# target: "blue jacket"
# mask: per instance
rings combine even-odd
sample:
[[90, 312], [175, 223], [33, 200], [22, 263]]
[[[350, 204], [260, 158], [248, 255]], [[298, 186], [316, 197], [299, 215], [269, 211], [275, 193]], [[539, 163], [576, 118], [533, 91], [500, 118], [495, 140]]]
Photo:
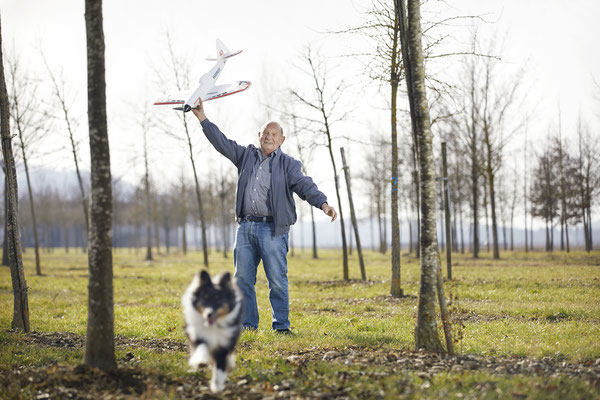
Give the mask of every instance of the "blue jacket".
[[[303, 174], [301, 170], [301, 163], [278, 149], [274, 154], [270, 162], [271, 174], [271, 181], [269, 195], [270, 209], [272, 210], [275, 227], [275, 235], [284, 234], [288, 232], [291, 225], [295, 223], [297, 219], [292, 191], [303, 200], [307, 200], [312, 206], [319, 208], [327, 201], [326, 197], [317, 187], [311, 178]], [[204, 134], [215, 149], [229, 159], [238, 168], [238, 182], [236, 196], [236, 214], [238, 218], [242, 217], [243, 196], [254, 165], [257, 160], [259, 149], [253, 145], [243, 146], [226, 137], [215, 124], [206, 119], [201, 124]]]

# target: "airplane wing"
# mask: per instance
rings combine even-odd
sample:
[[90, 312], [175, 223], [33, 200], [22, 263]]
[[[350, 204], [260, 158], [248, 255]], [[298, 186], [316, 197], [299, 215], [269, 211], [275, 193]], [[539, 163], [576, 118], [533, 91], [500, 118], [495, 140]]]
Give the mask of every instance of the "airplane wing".
[[192, 92], [190, 91], [180, 91], [182, 92], [177, 92], [158, 99], [152, 104], [157, 105], [167, 105], [180, 104], [184, 104], [190, 96]]
[[241, 92], [248, 89], [252, 83], [249, 81], [237, 81], [229, 84], [219, 85], [215, 86], [210, 90], [202, 97], [202, 101], [207, 101], [216, 99], [237, 93]]

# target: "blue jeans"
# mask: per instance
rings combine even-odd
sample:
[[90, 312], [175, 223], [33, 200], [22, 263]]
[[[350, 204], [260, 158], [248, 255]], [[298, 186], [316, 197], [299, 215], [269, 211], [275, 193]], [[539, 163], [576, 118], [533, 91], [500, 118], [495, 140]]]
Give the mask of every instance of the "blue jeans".
[[287, 271], [288, 234], [274, 236], [275, 227], [273, 223], [261, 222], [243, 221], [238, 225], [234, 250], [235, 275], [237, 283], [244, 295], [245, 303], [245, 313], [243, 323], [244, 328], [257, 329], [259, 322], [259, 315], [257, 305], [255, 287], [258, 266], [261, 258], [268, 282], [269, 290], [269, 298], [272, 310], [272, 329], [286, 329], [290, 328], [289, 315], [289, 301]]

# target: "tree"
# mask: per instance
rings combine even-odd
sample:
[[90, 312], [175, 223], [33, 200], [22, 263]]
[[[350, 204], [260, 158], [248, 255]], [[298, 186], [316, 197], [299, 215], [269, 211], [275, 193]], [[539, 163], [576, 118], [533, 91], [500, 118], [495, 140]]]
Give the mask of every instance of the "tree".
[[[371, 80], [390, 86], [391, 159], [389, 166], [391, 173], [391, 234], [392, 248], [390, 292], [392, 296], [399, 297], [403, 296], [401, 285], [399, 201], [398, 144], [397, 113], [398, 109], [397, 103], [399, 83], [401, 78], [401, 73], [403, 68], [400, 49], [399, 29], [396, 6], [396, 1], [392, 4], [381, 0], [373, 0], [369, 8], [366, 12], [366, 24], [343, 32], [359, 33], [373, 41], [374, 54], [369, 54], [366, 69]], [[386, 249], [384, 244], [381, 249]]]
[[151, 230], [151, 222], [152, 218], [151, 205], [150, 179], [149, 162], [149, 154], [147, 137], [150, 126], [150, 122], [148, 118], [147, 110], [145, 108], [141, 118], [140, 125], [142, 131], [143, 139], [144, 176], [143, 180], [144, 192], [145, 214], [146, 240], [146, 254], [145, 261], [153, 261], [152, 249]]
[[[286, 113], [286, 115], [290, 115], [292, 120], [293, 136], [296, 140], [296, 149], [298, 157], [302, 165], [302, 173], [308, 176], [307, 167], [308, 163], [311, 161], [315, 147], [310, 141], [300, 140], [301, 131], [307, 130], [298, 126], [297, 121], [297, 116], [293, 113]], [[312, 234], [312, 255], [313, 259], [318, 259], [316, 232], [316, 226], [314, 216], [314, 208], [310, 205]]]
[[8, 60], [10, 81], [11, 81], [10, 103], [11, 107], [10, 115], [17, 132], [18, 139], [18, 145], [21, 151], [21, 156], [24, 166], [28, 191], [34, 243], [36, 274], [41, 275], [41, 270], [39, 248], [38, 229], [35, 203], [28, 162], [32, 148], [35, 144], [41, 138], [46, 127], [47, 118], [39, 112], [39, 95], [37, 92], [37, 87], [29, 75], [24, 69], [17, 56]]
[[387, 251], [387, 229], [386, 218], [387, 202], [389, 194], [388, 183], [383, 177], [385, 177], [389, 168], [391, 153], [390, 148], [390, 142], [385, 140], [383, 137], [373, 134], [370, 141], [375, 144], [364, 152], [367, 167], [362, 176], [366, 183], [367, 194], [370, 203], [374, 205], [377, 222], [379, 243], [378, 250], [384, 255]]
[[578, 190], [579, 200], [578, 204], [583, 218], [585, 245], [585, 250], [589, 252], [593, 249], [592, 222], [592, 205], [595, 197], [600, 190], [600, 145], [600, 141], [597, 136], [591, 135], [581, 116], [580, 116], [577, 129], [578, 151], [576, 158], [576, 167], [579, 185]]
[[460, 140], [457, 149], [460, 148], [459, 152], [464, 153], [469, 172], [470, 202], [470, 206], [472, 218], [472, 236], [471, 241], [473, 254], [473, 258], [479, 258], [480, 242], [479, 230], [480, 206], [480, 193], [481, 159], [479, 147], [480, 135], [480, 119], [478, 113], [481, 101], [479, 92], [477, 88], [477, 82], [479, 78], [479, 72], [477, 68], [477, 60], [471, 57], [464, 60], [464, 66], [461, 83], [466, 95], [462, 97], [462, 102], [461, 106], [463, 110], [460, 116], [454, 119], [454, 126]]
[[89, 200], [87, 196], [79, 166], [78, 146], [79, 144], [75, 137], [75, 132], [79, 123], [78, 119], [73, 117], [70, 112], [65, 86], [65, 82], [62, 76], [58, 77], [53, 73], [44, 56], [44, 63], [51, 79], [53, 91], [59, 106], [62, 112], [67, 130], [75, 167], [76, 174], [80, 195], [81, 206], [82, 206], [86, 230], [86, 239], [89, 231], [89, 213], [88, 209], [89, 205]]
[[531, 192], [531, 203], [532, 215], [536, 217], [540, 217], [545, 220], [546, 234], [546, 251], [553, 251], [553, 221], [558, 215], [558, 199], [555, 195], [554, 191], [559, 183], [556, 168], [549, 148], [546, 148], [538, 157], [537, 164], [533, 172], [533, 186]]
[[483, 69], [484, 79], [481, 89], [482, 105], [481, 118], [484, 148], [484, 168], [487, 180], [492, 224], [493, 258], [499, 259], [498, 225], [497, 220], [495, 180], [496, 174], [502, 165], [503, 151], [510, 135], [505, 132], [505, 122], [509, 112], [516, 104], [516, 93], [521, 83], [521, 77], [517, 75], [510, 78], [509, 83], [497, 81], [498, 73], [497, 69], [498, 59], [493, 57], [484, 58]]
[[0, 130], [5, 171], [6, 189], [5, 195], [8, 200], [8, 206], [6, 212], [6, 236], [8, 244], [8, 254], [13, 292], [13, 317], [10, 328], [30, 332], [28, 297], [28, 287], [25, 278], [22, 260], [22, 251], [20, 242], [17, 212], [18, 190], [15, 164], [12, 152], [12, 137], [10, 133], [9, 112], [9, 101], [4, 70], [4, 58], [2, 52], [2, 38], [0, 25]]
[[[183, 130], [174, 133], [172, 127], [162, 127], [163, 132], [174, 138], [184, 145], [191, 165], [194, 179], [195, 191], [202, 234], [203, 263], [207, 269], [209, 265], [208, 256], [207, 231], [207, 223], [205, 213], [204, 202], [200, 185], [196, 163], [194, 144], [187, 118], [185, 113], [178, 113], [177, 116], [182, 125]], [[167, 33], [167, 45], [170, 58], [169, 60], [170, 66], [176, 86], [179, 91], [185, 90], [189, 83], [189, 67], [184, 59], [178, 57], [175, 53], [174, 46], [169, 35]]]
[[88, 314], [84, 363], [89, 366], [105, 370], [116, 370], [114, 339], [113, 273], [112, 264], [112, 196], [110, 158], [106, 113], [106, 94], [104, 53], [105, 49], [103, 27], [102, 0], [86, 0], [85, 11], [87, 45], [88, 81], [88, 109], [89, 137], [91, 160], [91, 192], [89, 254]]
[[431, 125], [425, 87], [425, 77], [421, 39], [420, 0], [409, 0], [406, 14], [403, 0], [396, 0], [404, 66], [413, 129], [419, 164], [420, 186], [421, 231], [420, 240], [421, 277], [415, 338], [415, 348], [438, 352], [442, 352], [443, 348], [438, 336], [435, 310], [436, 290], [438, 295], [444, 328], [446, 334], [447, 352], [452, 353], [452, 345], [447, 318], [447, 313], [441, 277], [441, 273], [436, 234], [435, 205], [435, 170], [433, 158]]
[[359, 232], [358, 223], [355, 213], [354, 205], [351, 187], [351, 180], [350, 176], [349, 167], [346, 162], [345, 154], [343, 146], [340, 149], [345, 178], [346, 182], [350, 208], [351, 212], [351, 216], [352, 226], [354, 230], [356, 239], [357, 249], [358, 254], [361, 273], [361, 278], [366, 281], [366, 274], [362, 249]]
[[325, 140], [325, 145], [328, 150], [334, 174], [334, 179], [340, 219], [343, 257], [343, 280], [349, 280], [347, 243], [340, 192], [338, 170], [333, 152], [333, 137], [331, 129], [334, 124], [346, 118], [348, 112], [344, 112], [338, 115], [339, 102], [343, 97], [345, 86], [343, 81], [337, 83], [333, 89], [329, 91], [330, 71], [324, 61], [309, 46], [302, 58], [308, 66], [308, 70], [303, 70], [311, 79], [313, 84], [309, 98], [295, 89], [291, 91], [291, 95], [302, 105], [315, 115], [314, 117], [298, 116], [302, 121], [311, 123], [316, 131], [323, 135]]

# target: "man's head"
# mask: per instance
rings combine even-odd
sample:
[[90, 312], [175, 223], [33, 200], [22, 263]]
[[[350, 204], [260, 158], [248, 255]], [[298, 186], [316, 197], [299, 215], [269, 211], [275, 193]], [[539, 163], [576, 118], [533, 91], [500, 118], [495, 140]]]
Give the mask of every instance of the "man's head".
[[279, 123], [273, 121], [269, 121], [265, 123], [258, 134], [260, 142], [261, 152], [262, 150], [263, 155], [268, 156], [273, 152], [278, 149], [285, 140], [285, 136], [283, 136], [283, 131]]

